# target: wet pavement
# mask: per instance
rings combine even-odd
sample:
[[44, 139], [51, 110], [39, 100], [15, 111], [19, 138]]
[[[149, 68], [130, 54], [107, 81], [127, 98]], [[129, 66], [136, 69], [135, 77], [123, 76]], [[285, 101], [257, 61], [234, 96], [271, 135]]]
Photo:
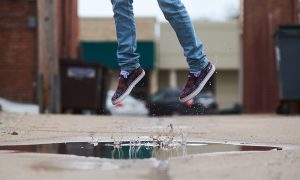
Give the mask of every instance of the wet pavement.
[[[300, 175], [300, 149], [300, 120], [299, 116], [258, 115], [254, 116], [214, 116], [155, 118], [139, 117], [113, 117], [91, 116], [67, 116], [37, 115], [39, 116], [7, 114], [1, 113], [0, 118], [0, 146], [11, 146], [0, 152], [0, 169], [1, 179], [83, 179], [100, 177], [104, 179], [227, 179], [297, 179]], [[117, 155], [113, 160], [111, 153], [113, 146], [107, 146], [108, 156], [99, 155], [105, 151], [94, 150], [109, 142], [122, 142], [137, 139], [141, 142], [148, 138], [160, 139], [166, 137], [162, 142], [186, 142], [192, 144], [197, 141], [197, 148], [179, 152], [175, 150], [172, 155], [161, 159], [152, 155], [153, 151], [142, 160], [123, 157], [128, 160], [118, 160]], [[33, 149], [38, 149], [39, 154], [28, 149], [28, 153], [18, 153], [8, 150], [13, 150], [12, 146], [19, 147]], [[76, 152], [69, 148], [70, 153], [58, 153], [55, 151], [66, 152], [66, 141], [75, 146]], [[123, 154], [130, 154], [129, 147], [124, 146]], [[56, 149], [52, 147], [42, 147], [56, 142]], [[273, 148], [254, 149], [265, 146]], [[54, 149], [53, 154], [48, 154], [50, 149]], [[79, 146], [75, 142], [86, 142]], [[218, 146], [217, 150], [213, 150], [212, 146]], [[228, 150], [222, 150], [225, 144]], [[38, 147], [34, 144], [45, 144]], [[169, 152], [162, 149], [162, 153]], [[95, 154], [89, 157], [88, 153]], [[65, 147], [59, 148], [59, 144]], [[75, 154], [81, 150], [81, 154]]]

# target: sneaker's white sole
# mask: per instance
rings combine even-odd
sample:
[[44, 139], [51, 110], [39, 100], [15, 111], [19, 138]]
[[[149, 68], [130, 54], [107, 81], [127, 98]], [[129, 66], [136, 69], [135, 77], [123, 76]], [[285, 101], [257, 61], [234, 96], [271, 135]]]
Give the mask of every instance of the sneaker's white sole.
[[131, 84], [125, 92], [124, 94], [114, 101], [111, 102], [113, 103], [111, 104], [116, 105], [122, 101], [130, 94], [132, 90], [136, 85], [138, 82], [142, 80], [142, 79], [145, 75], [145, 71], [143, 69], [143, 71]]
[[211, 77], [214, 74], [215, 70], [216, 70], [214, 65], [213, 64], [211, 69], [204, 79], [197, 88], [198, 89], [196, 89], [189, 95], [182, 99], [179, 98], [180, 103], [181, 102], [185, 102], [191, 99], [192, 99], [199, 94], [207, 82]]

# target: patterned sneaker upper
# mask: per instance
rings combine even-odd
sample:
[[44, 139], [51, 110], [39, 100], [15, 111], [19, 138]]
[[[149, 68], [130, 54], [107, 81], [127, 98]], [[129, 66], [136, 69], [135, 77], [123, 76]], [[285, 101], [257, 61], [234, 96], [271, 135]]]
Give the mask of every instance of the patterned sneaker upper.
[[134, 70], [130, 73], [121, 73], [119, 76], [119, 81], [117, 89], [112, 98], [112, 100], [113, 102], [117, 100], [119, 98], [126, 92], [129, 87], [134, 81], [136, 78], [140, 76], [143, 71], [143, 70], [140, 66], [138, 69]]
[[209, 62], [207, 66], [205, 68], [201, 70], [200, 74], [196, 77], [193, 73], [189, 73], [188, 78], [187, 84], [186, 84], [185, 88], [181, 91], [180, 98], [181, 99], [182, 99], [188, 96], [192, 93], [199, 87], [201, 83], [210, 71], [212, 68], [212, 64]]

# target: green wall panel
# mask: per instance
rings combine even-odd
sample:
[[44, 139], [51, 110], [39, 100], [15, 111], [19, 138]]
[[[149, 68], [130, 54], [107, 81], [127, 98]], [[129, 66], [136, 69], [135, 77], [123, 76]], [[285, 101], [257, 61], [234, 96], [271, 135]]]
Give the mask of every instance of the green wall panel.
[[[85, 41], [80, 43], [80, 49], [81, 59], [85, 61], [91, 62], [95, 62], [103, 65], [109, 68], [114, 69], [119, 69], [119, 67], [117, 63], [116, 53], [117, 49], [117, 42], [85, 42]], [[138, 45], [137, 52], [141, 55], [140, 59], [140, 63], [142, 67], [148, 70], [152, 70], [154, 68], [155, 62], [155, 43], [152, 41], [140, 41], [136, 44]]]

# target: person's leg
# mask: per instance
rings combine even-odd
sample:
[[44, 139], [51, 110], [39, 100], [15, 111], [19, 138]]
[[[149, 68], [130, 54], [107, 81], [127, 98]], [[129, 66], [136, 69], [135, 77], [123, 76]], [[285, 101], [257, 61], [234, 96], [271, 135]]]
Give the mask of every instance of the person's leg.
[[157, 0], [160, 7], [165, 17], [169, 22], [175, 31], [179, 41], [184, 50], [184, 54], [187, 59], [188, 65], [189, 63], [190, 72], [197, 72], [206, 67], [208, 63], [208, 61], [203, 49], [203, 45], [197, 36], [195, 32], [194, 27], [192, 23], [188, 13], [185, 7], [180, 0]]
[[112, 104], [116, 105], [125, 99], [130, 93], [135, 86], [145, 75], [145, 71], [140, 67], [139, 60], [140, 55], [136, 53], [137, 46], [135, 21], [133, 11], [133, 5], [132, 7], [133, 0], [111, 0], [113, 7], [114, 17], [116, 29], [118, 45], [117, 53], [117, 57], [118, 63], [121, 69], [121, 73], [120, 73], [118, 86], [112, 98]]
[[134, 20], [133, 5], [132, 7], [133, 0], [111, 0], [112, 5], [113, 7], [114, 17], [116, 29], [118, 45], [117, 53], [117, 57], [118, 63], [122, 71], [132, 71], [140, 67], [139, 60], [139, 55], [136, 51], [137, 47], [135, 19]]
[[203, 49], [203, 44], [197, 36], [195, 32], [194, 27], [189, 16], [187, 11], [185, 7], [180, 0], [157, 0], [161, 9], [163, 12], [165, 17], [169, 22], [176, 33], [179, 41], [184, 50], [184, 54], [188, 62], [190, 71], [186, 85], [182, 91], [179, 98], [180, 101], [183, 102], [187, 101], [195, 97], [203, 88], [215, 71], [215, 67], [208, 61]]

